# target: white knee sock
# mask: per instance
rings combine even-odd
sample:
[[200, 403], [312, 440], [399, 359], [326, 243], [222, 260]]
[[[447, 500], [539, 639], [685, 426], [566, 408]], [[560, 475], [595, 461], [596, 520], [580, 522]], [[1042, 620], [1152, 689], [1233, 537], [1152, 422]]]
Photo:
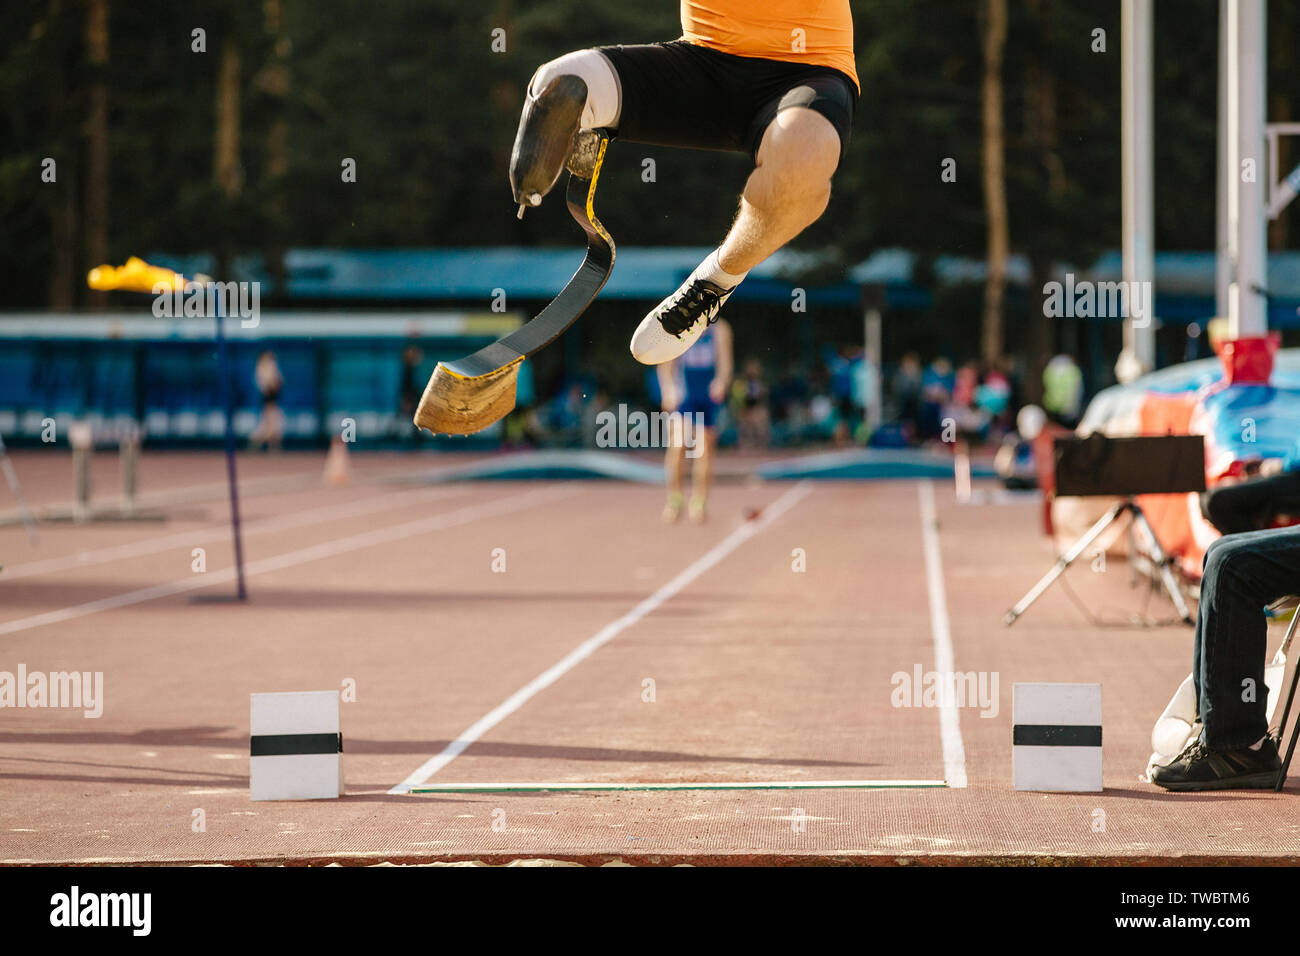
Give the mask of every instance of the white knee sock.
[[696, 277], [703, 278], [723, 288], [730, 289], [740, 284], [746, 276], [747, 272], [737, 274], [729, 273], [722, 269], [719, 260], [719, 250], [715, 249], [696, 269], [693, 274]]

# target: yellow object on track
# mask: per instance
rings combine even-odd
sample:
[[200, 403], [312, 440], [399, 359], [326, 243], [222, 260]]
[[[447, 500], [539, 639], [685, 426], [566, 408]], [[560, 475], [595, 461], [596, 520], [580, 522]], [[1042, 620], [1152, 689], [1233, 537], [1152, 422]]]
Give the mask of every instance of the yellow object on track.
[[122, 291], [155, 292], [160, 285], [171, 290], [184, 290], [187, 281], [184, 276], [170, 269], [152, 265], [137, 257], [129, 257], [124, 265], [117, 267], [105, 264], [91, 269], [87, 276], [88, 287], [102, 291]]

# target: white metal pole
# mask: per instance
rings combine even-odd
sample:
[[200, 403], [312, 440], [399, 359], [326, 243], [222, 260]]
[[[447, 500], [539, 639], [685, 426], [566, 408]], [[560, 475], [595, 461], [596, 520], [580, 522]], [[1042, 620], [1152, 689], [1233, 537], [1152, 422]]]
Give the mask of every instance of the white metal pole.
[[1229, 122], [1229, 83], [1230, 65], [1229, 42], [1229, 0], [1219, 0], [1219, 13], [1217, 144], [1216, 199], [1215, 314], [1220, 317], [1229, 315], [1229, 286], [1232, 280], [1235, 264], [1231, 239], [1232, 232], [1228, 208], [1231, 185], [1231, 132]]
[[1266, 189], [1270, 172], [1265, 159], [1266, 37], [1266, 0], [1228, 0], [1235, 43], [1235, 110], [1233, 116], [1234, 159], [1230, 194], [1235, 194], [1236, 230], [1236, 271], [1229, 298], [1230, 331], [1233, 337], [1261, 335], [1267, 331], [1267, 300], [1264, 294], [1267, 284]]
[[[1154, 289], [1154, 213], [1152, 75], [1153, 41], [1153, 0], [1121, 0], [1122, 245], [1123, 275], [1127, 288], [1134, 289], [1133, 283], [1147, 283], [1146, 290]], [[1124, 348], [1116, 367], [1116, 375], [1123, 383], [1152, 368], [1155, 362], [1153, 309], [1149, 307], [1138, 326], [1130, 316], [1124, 319]]]
[[1225, 5], [1226, 107], [1227, 168], [1225, 172], [1225, 186], [1227, 193], [1227, 248], [1228, 270], [1227, 308], [1225, 314], [1228, 318], [1228, 338], [1236, 338], [1238, 326], [1237, 274], [1240, 245], [1239, 213], [1240, 193], [1238, 186], [1240, 176], [1239, 137], [1238, 139], [1240, 105], [1239, 88], [1240, 81], [1238, 32], [1239, 21], [1237, 0], [1223, 0]]

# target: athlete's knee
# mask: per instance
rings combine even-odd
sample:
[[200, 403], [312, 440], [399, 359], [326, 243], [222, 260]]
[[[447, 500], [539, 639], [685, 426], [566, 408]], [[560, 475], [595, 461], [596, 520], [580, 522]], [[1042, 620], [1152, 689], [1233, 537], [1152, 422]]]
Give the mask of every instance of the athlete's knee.
[[840, 151], [839, 136], [833, 125], [819, 113], [807, 108], [791, 108], [778, 113], [766, 131], [758, 153], [756, 170], [747, 185], [745, 198], [759, 208], [787, 209], [806, 224], [816, 220], [828, 206], [831, 192], [831, 178], [838, 164]]
[[1251, 593], [1255, 590], [1258, 576], [1256, 572], [1259, 559], [1248, 536], [1236, 535], [1226, 535], [1213, 541], [1207, 549], [1204, 561], [1202, 580], [1203, 586], [1214, 592], [1225, 586], [1242, 593]]
[[530, 97], [535, 97], [557, 77], [563, 75], [579, 76], [587, 85], [587, 100], [582, 114], [581, 127], [589, 129], [617, 127], [621, 107], [618, 77], [609, 59], [596, 49], [587, 49], [566, 54], [539, 67], [530, 81], [528, 91]]
[[797, 107], [784, 110], [777, 114], [765, 132], [757, 158], [760, 166], [766, 166], [778, 174], [796, 179], [806, 184], [809, 191], [829, 190], [829, 182], [839, 163], [841, 148], [840, 136], [833, 124], [823, 115], [807, 107]]
[[1223, 494], [1226, 488], [1209, 490], [1201, 495], [1201, 509], [1203, 517], [1221, 531], [1226, 527], [1231, 510], [1228, 506], [1228, 497]]
[[1215, 539], [1206, 550], [1203, 563], [1203, 575], [1216, 574], [1220, 573], [1232, 555], [1236, 542], [1226, 536]]

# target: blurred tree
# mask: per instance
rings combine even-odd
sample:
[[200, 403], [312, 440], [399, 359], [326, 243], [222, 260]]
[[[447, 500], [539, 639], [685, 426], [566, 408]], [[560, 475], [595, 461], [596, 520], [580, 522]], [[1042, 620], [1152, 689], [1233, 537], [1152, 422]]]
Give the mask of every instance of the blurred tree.
[[[78, 266], [78, 208], [74, 177], [75, 165], [68, 149], [55, 147], [51, 157], [55, 162], [55, 181], [52, 190], [44, 190], [39, 194], [47, 198], [45, 204], [48, 214], [50, 240], [49, 299], [52, 308], [69, 310], [76, 301]], [[45, 19], [36, 23], [32, 31], [33, 38], [43, 38], [53, 60], [62, 64], [68, 56], [67, 30], [61, 29], [66, 21], [62, 16], [63, 0], [51, 0]], [[64, 70], [55, 69], [50, 77], [45, 104], [54, 130], [59, 130], [69, 117], [67, 102], [68, 93]], [[58, 162], [63, 162], [63, 180], [58, 179]], [[67, 132], [60, 139], [67, 141]]]
[[[227, 210], [236, 205], [242, 192], [244, 174], [241, 156], [242, 117], [241, 112], [241, 59], [238, 34], [230, 30], [216, 42], [220, 56], [214, 100], [213, 170], [213, 183]], [[214, 269], [217, 276], [223, 278], [230, 274], [232, 251], [229, 234], [223, 231], [213, 238], [217, 256]]]
[[[109, 132], [109, 0], [87, 0], [85, 23], [85, 53], [88, 66], [89, 98], [86, 119], [86, 164], [87, 168], [83, 215], [86, 234], [85, 253], [88, 261], [96, 265], [107, 262], [109, 245], [110, 155]], [[90, 293], [92, 304], [102, 306], [107, 298], [105, 292]]]
[[[599, 4], [586, 0], [499, 0], [476, 5], [451, 0], [267, 0], [255, 5], [211, 0], [47, 0], [0, 5], [0, 246], [7, 269], [0, 306], [68, 306], [87, 301], [83, 274], [96, 260], [157, 251], [261, 253], [273, 273], [285, 248], [576, 243], [579, 235], [558, 201], [516, 221], [506, 182], [506, 166], [526, 82], [538, 64], [569, 50], [597, 44], [650, 42], [678, 36], [677, 3]], [[982, 175], [983, 62], [979, 0], [854, 0], [857, 64], [864, 91], [829, 210], [796, 244], [831, 251], [833, 263], [850, 264], [885, 246], [909, 247], [925, 260], [941, 255], [984, 257], [990, 237]], [[1056, 261], [1085, 267], [1119, 240], [1118, 16], [1115, 0], [1027, 0], [1008, 4], [1001, 92], [1007, 251], [1029, 256], [1033, 287], [1025, 297], [1011, 284], [1002, 307], [1004, 348], [1025, 356], [1053, 350], [1069, 331], [1041, 321], [1040, 289]], [[1217, 0], [1185, 0], [1157, 10], [1155, 72], [1158, 247], [1164, 249], [1213, 248]], [[622, 244], [708, 245], [722, 239], [749, 167], [748, 157], [614, 143], [599, 197], [603, 218]], [[1300, 22], [1300, 4], [1270, 4], [1270, 119], [1300, 96], [1300, 74], [1288, 60]], [[941, 315], [971, 328], [952, 339], [980, 351], [977, 289]], [[1272, 231], [1275, 245], [1295, 226], [1298, 203]], [[347, 157], [357, 162], [357, 182], [343, 183], [339, 165]], [[42, 162], [57, 160], [57, 181], [41, 182]], [[1096, 28], [1110, 40], [1104, 53], [1091, 49]], [[493, 52], [493, 29], [504, 30], [504, 51]], [[955, 182], [940, 178], [948, 159], [955, 163]], [[206, 46], [194, 49], [194, 30], [205, 30]]]
[[986, 362], [995, 363], [1001, 359], [1003, 351], [1003, 316], [1010, 242], [1007, 209], [1003, 138], [1003, 55], [1008, 27], [1006, 0], [984, 0], [982, 23], [983, 57], [982, 118], [983, 174], [987, 233], [986, 274], [982, 320], [981, 355]]
[[[1036, 403], [1041, 400], [1043, 370], [1056, 349], [1060, 323], [1074, 320], [1051, 318], [1043, 306], [1045, 285], [1051, 280], [1056, 259], [1075, 253], [1050, 233], [1053, 218], [1068, 207], [1064, 201], [1071, 184], [1060, 149], [1056, 67], [1058, 52], [1058, 32], [1061, 28], [1059, 5], [1050, 0], [1028, 0], [1026, 7], [1027, 50], [1024, 74], [1025, 136], [1026, 154], [1037, 159], [1026, 163], [1022, 173], [1028, 195], [1024, 201], [1043, 206], [1045, 214], [1026, 218], [1021, 224], [1021, 237], [1030, 265], [1027, 342], [1024, 348], [1024, 400]], [[1061, 347], [1072, 354], [1079, 352], [1076, 340]], [[1084, 31], [1077, 27], [1072, 34], [1081, 39]]]
[[253, 81], [254, 88], [267, 99], [269, 116], [265, 141], [266, 157], [259, 197], [264, 222], [261, 243], [265, 267], [275, 290], [282, 290], [285, 275], [284, 266], [287, 238], [287, 212], [284, 194], [284, 185], [290, 162], [289, 128], [286, 113], [286, 103], [292, 86], [292, 77], [289, 61], [292, 50], [292, 41], [285, 26], [283, 0], [264, 0], [263, 8], [265, 31], [270, 43], [268, 54], [260, 71]]

